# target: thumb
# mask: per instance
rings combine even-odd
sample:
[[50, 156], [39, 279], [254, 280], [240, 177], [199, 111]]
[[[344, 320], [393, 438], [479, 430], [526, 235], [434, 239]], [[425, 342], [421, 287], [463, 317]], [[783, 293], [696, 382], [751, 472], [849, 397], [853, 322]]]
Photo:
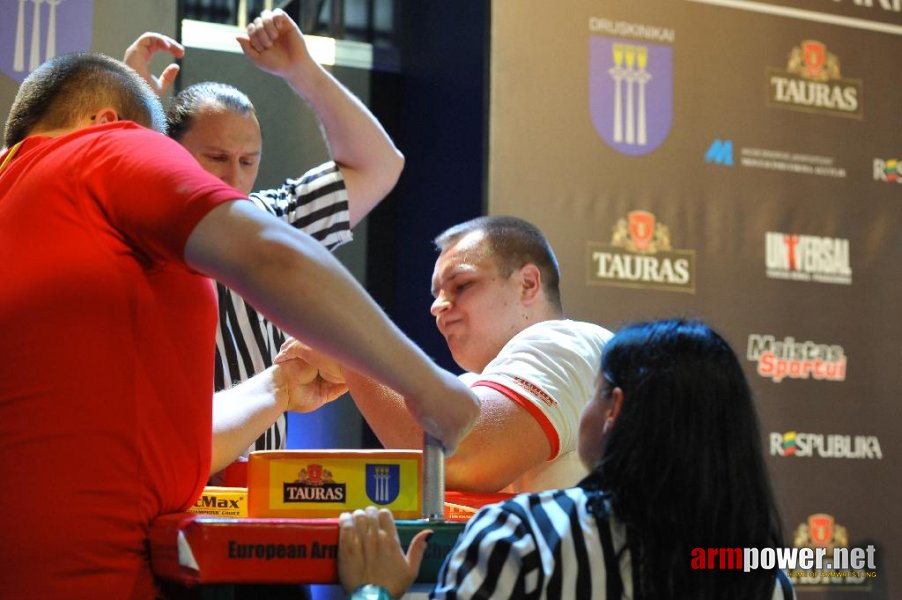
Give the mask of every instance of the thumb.
[[411, 572], [414, 577], [419, 573], [420, 567], [428, 544], [428, 540], [433, 534], [433, 530], [424, 529], [416, 534], [409, 545], [407, 553], [407, 559]]
[[161, 94], [166, 92], [173, 84], [180, 70], [179, 64], [171, 64], [165, 68], [161, 74], [159, 79], [160, 91]]
[[255, 57], [259, 55], [259, 53], [252, 45], [248, 37], [235, 37], [240, 46], [244, 54], [249, 57]]
[[288, 340], [282, 346], [279, 352], [273, 361], [276, 364], [289, 361], [290, 360], [298, 359], [306, 361], [303, 355], [303, 346], [297, 343], [293, 340]]
[[281, 8], [277, 8], [273, 10], [273, 22], [279, 31], [286, 29], [287, 23], [289, 18], [285, 12]]

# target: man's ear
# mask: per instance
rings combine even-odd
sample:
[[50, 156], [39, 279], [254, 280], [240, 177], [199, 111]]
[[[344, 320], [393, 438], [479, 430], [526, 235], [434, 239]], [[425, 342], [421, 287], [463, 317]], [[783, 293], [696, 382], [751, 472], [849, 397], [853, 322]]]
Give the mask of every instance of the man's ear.
[[537, 266], [529, 262], [520, 269], [521, 285], [522, 290], [521, 295], [524, 304], [532, 304], [538, 299], [542, 289], [542, 285], [541, 272]]
[[120, 120], [118, 113], [113, 107], [104, 107], [94, 113], [91, 118], [93, 124], [103, 124], [113, 122]]

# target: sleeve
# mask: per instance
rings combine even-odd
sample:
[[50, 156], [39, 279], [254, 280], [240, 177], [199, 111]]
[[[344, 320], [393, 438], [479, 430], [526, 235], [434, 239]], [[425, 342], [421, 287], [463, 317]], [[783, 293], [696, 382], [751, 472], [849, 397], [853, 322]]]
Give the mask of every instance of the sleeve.
[[520, 333], [509, 341], [495, 359], [488, 364], [476, 381], [469, 382], [471, 387], [482, 386], [493, 388], [519, 404], [535, 418], [546, 434], [552, 449], [548, 461], [576, 448], [580, 412], [593, 394], [600, 365], [602, 348], [611, 334], [606, 330], [593, 324], [570, 321], [550, 321], [536, 324]]
[[511, 502], [485, 506], [467, 524], [442, 566], [430, 598], [445, 599], [493, 598], [520, 598], [534, 591], [540, 578], [534, 573], [541, 568], [541, 563], [536, 559], [537, 545], [528, 520], [517, 511], [510, 509]]
[[251, 200], [264, 209], [293, 226], [309, 234], [331, 250], [352, 240], [347, 190], [341, 171], [334, 162], [328, 162], [307, 172], [300, 178], [286, 180], [280, 188], [260, 191], [251, 194]]
[[82, 183], [86, 195], [97, 203], [111, 225], [131, 247], [153, 261], [184, 261], [184, 247], [191, 232], [209, 211], [225, 202], [243, 199], [242, 194], [205, 171], [189, 153], [176, 142], [155, 131], [135, 126], [109, 130], [90, 146], [85, 156]]

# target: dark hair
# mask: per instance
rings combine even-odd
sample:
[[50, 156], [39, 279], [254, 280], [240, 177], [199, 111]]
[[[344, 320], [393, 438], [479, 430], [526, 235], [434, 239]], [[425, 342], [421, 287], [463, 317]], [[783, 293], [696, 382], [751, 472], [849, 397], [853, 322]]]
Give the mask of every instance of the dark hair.
[[748, 384], [734, 352], [720, 335], [698, 321], [669, 320], [634, 324], [621, 329], [605, 347], [601, 363], [605, 393], [618, 386], [624, 393], [619, 415], [604, 442], [603, 457], [590, 476], [580, 485], [589, 489], [599, 489], [610, 495], [612, 515], [625, 524], [633, 561], [638, 561], [640, 577], [634, 583], [640, 596], [658, 598], [770, 598], [776, 572], [770, 571], [690, 570], [692, 548], [774, 547], [782, 545], [782, 527], [762, 452], [758, 420]]
[[178, 141], [190, 130], [197, 115], [203, 107], [209, 105], [222, 107], [240, 114], [256, 114], [254, 106], [245, 94], [233, 86], [217, 82], [203, 82], [189, 86], [177, 94], [170, 103], [166, 113], [166, 118], [170, 137]]
[[520, 218], [509, 216], [482, 216], [454, 226], [446, 230], [436, 237], [434, 242], [439, 251], [443, 251], [471, 232], [479, 231], [485, 234], [484, 243], [495, 261], [503, 277], [507, 277], [516, 270], [530, 263], [535, 264], [540, 271], [544, 290], [547, 298], [559, 312], [563, 312], [560, 294], [560, 272], [558, 262], [548, 241], [542, 232], [532, 224]]
[[58, 56], [42, 64], [26, 78], [19, 89], [7, 119], [4, 144], [11, 146], [23, 140], [38, 126], [48, 130], [68, 127], [89, 113], [105, 106], [113, 106], [121, 118], [164, 132], [165, 124], [161, 103], [152, 90], [134, 70], [117, 60], [99, 53], [71, 53]]

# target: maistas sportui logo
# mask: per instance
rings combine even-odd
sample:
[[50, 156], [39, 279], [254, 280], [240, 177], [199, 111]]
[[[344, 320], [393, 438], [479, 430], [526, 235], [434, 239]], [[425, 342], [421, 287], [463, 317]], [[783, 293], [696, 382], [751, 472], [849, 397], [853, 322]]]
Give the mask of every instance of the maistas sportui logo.
[[791, 336], [780, 339], [768, 334], [750, 334], [748, 339], [747, 356], [749, 360], [757, 363], [757, 373], [762, 377], [770, 379], [775, 383], [779, 383], [785, 379], [812, 379], [821, 381], [836, 382], [844, 381], [846, 377], [847, 359], [844, 349], [841, 345], [819, 343], [809, 340], [800, 341]]

